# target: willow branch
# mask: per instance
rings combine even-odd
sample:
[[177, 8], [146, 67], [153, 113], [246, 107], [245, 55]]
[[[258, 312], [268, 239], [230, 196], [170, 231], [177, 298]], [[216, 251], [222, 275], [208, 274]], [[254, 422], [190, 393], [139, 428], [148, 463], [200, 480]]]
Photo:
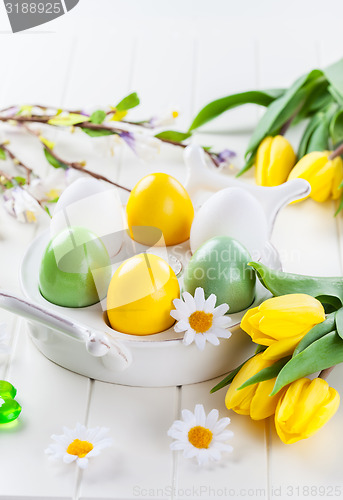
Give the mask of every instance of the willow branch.
[[25, 169], [27, 176], [27, 183], [29, 186], [31, 179], [31, 175], [33, 174], [33, 170], [16, 157], [14, 153], [9, 149], [5, 143], [1, 144], [0, 143], [0, 148], [4, 150], [8, 155], [11, 159], [15, 165], [19, 166]]

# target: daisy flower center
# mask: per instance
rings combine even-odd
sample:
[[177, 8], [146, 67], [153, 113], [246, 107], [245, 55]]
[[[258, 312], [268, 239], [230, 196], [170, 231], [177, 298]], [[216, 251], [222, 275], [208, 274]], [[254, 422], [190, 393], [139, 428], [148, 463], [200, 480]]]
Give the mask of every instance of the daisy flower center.
[[211, 313], [206, 313], [203, 311], [196, 311], [190, 315], [189, 319], [189, 323], [192, 329], [197, 333], [204, 333], [208, 331], [211, 327], [213, 322], [213, 314]]
[[82, 441], [78, 439], [74, 439], [69, 445], [67, 449], [67, 453], [72, 455], [76, 455], [80, 458], [82, 458], [86, 456], [93, 448], [93, 444], [87, 441]]
[[191, 428], [188, 433], [188, 439], [191, 444], [196, 448], [201, 449], [205, 448], [206, 449], [208, 448], [212, 440], [213, 434], [210, 430], [201, 426], [196, 426], [192, 428]]

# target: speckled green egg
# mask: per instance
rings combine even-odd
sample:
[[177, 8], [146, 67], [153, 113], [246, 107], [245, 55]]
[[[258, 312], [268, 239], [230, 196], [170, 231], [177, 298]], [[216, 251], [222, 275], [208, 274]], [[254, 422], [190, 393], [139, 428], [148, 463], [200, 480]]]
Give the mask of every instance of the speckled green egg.
[[39, 285], [41, 293], [45, 299], [57, 305], [68, 307], [85, 307], [96, 303], [105, 298], [111, 278], [111, 265], [108, 253], [101, 239], [84, 227], [72, 227], [64, 230], [53, 238], [49, 243], [42, 258], [39, 277]]
[[194, 254], [190, 260], [185, 271], [184, 280], [184, 289], [193, 295], [197, 287], [201, 287], [204, 289], [206, 298], [212, 293], [216, 295], [217, 299], [217, 305], [226, 303], [230, 306], [229, 314], [243, 310], [250, 306], [254, 300], [256, 279], [254, 270], [247, 265], [251, 260], [251, 256], [245, 247], [236, 240], [227, 236], [218, 236], [206, 241]]

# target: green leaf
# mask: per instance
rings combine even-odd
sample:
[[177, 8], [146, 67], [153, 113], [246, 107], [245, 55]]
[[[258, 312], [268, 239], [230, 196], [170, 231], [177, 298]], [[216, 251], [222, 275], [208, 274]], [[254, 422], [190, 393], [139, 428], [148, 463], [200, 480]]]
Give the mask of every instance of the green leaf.
[[329, 86], [328, 89], [329, 92], [337, 103], [341, 106], [343, 105], [343, 98], [341, 95], [333, 86]]
[[1, 147], [0, 149], [0, 160], [5, 160], [6, 158], [6, 154], [5, 149], [4, 151]]
[[210, 390], [210, 393], [213, 393], [217, 391], [230, 384], [239, 371], [243, 366], [250, 358], [247, 359], [247, 360], [243, 362], [243, 363], [233, 370], [220, 382], [214, 387]]
[[13, 180], [19, 185], [22, 186], [26, 184], [26, 179], [23, 177], [19, 176], [15, 176], [14, 178], [13, 176]]
[[334, 145], [342, 141], [343, 141], [343, 109], [339, 109], [334, 115], [331, 120], [329, 129], [331, 138]]
[[166, 140], [174, 142], [182, 142], [187, 139], [193, 134], [189, 133], [184, 133], [176, 131], [169, 130], [161, 132], [155, 135], [155, 137], [162, 140]]
[[323, 322], [316, 325], [306, 334], [296, 347], [293, 353], [293, 358], [298, 354], [304, 350], [311, 344], [315, 341], [334, 330], [335, 328], [335, 317], [336, 313], [330, 313], [327, 317]]
[[281, 370], [290, 359], [292, 357], [288, 356], [279, 360], [270, 366], [261, 370], [241, 385], [237, 390], [240, 390], [251, 385], [265, 381], [277, 377], [277, 376]]
[[322, 113], [319, 119], [319, 123], [314, 129], [309, 139], [306, 151], [306, 154], [315, 151], [324, 151], [328, 149], [329, 135], [329, 121], [326, 115]]
[[319, 114], [315, 114], [309, 122], [304, 132], [299, 145], [298, 152], [298, 158], [301, 158], [307, 153], [310, 140], [316, 128], [319, 126], [320, 122], [320, 118]]
[[313, 85], [319, 83], [318, 80], [324, 74], [319, 70], [314, 70], [309, 73], [299, 78], [285, 91], [283, 95], [270, 104], [259, 122], [252, 135], [246, 152], [246, 157], [250, 153], [254, 153], [261, 142], [266, 136], [275, 134], [280, 127], [289, 119], [290, 119], [297, 110], [308, 93], [313, 89]]
[[52, 217], [52, 216], [48, 207], [48, 205], [47, 207], [45, 204], [44, 209], [48, 214], [50, 217], [51, 219]]
[[49, 120], [47, 124], [58, 126], [70, 126], [89, 121], [88, 117], [83, 115], [74, 113], [71, 113], [67, 115], [57, 115]]
[[92, 113], [89, 120], [91, 123], [100, 124], [102, 124], [106, 117], [106, 115], [105, 111], [101, 110], [97, 110]]
[[275, 296], [277, 296], [294, 293], [301, 293], [308, 294], [316, 298], [325, 304], [330, 304], [336, 309], [340, 308], [343, 304], [343, 277], [317, 277], [300, 275], [273, 270], [258, 262], [250, 262], [249, 264], [256, 272], [259, 279], [263, 286], [269, 290]]
[[280, 372], [276, 380], [271, 396], [276, 394], [286, 385], [298, 379], [306, 376], [315, 373], [343, 362], [343, 341], [335, 330], [314, 342], [308, 347], [290, 360]]
[[240, 177], [242, 175], [247, 171], [254, 165], [255, 159], [255, 154], [252, 154], [246, 163], [243, 167], [236, 175], [236, 177]]
[[338, 61], [324, 69], [324, 74], [334, 90], [334, 93], [342, 99], [343, 99], [343, 58]]
[[95, 130], [97, 129], [92, 129], [85, 127], [81, 127], [81, 130], [91, 137], [96, 137], [107, 136], [116, 134], [116, 132], [109, 130], [103, 129]]
[[245, 104], [255, 104], [263, 106], [267, 106], [277, 98], [281, 96], [284, 92], [284, 89], [270, 89], [272, 90], [258, 91], [251, 91], [230, 95], [211, 102], [201, 109], [194, 119], [189, 129], [189, 132], [198, 128], [217, 117], [226, 111]]
[[66, 169], [69, 167], [66, 164], [58, 160], [45, 148], [44, 149], [44, 153], [47, 160], [54, 168], [61, 168]]
[[319, 82], [313, 86], [311, 91], [309, 92], [301, 109], [293, 121], [291, 125], [296, 124], [319, 111], [323, 110], [326, 106], [333, 102], [332, 95], [327, 91], [328, 84], [327, 80], [323, 80], [325, 81]]
[[116, 105], [116, 109], [119, 111], [125, 111], [133, 108], [139, 105], [140, 104], [140, 100], [136, 92], [130, 94], [123, 99]]
[[343, 307], [336, 312], [335, 320], [336, 322], [336, 329], [339, 336], [343, 339]]
[[334, 215], [335, 216], [337, 216], [342, 209], [343, 207], [343, 196], [342, 194], [339, 205]]

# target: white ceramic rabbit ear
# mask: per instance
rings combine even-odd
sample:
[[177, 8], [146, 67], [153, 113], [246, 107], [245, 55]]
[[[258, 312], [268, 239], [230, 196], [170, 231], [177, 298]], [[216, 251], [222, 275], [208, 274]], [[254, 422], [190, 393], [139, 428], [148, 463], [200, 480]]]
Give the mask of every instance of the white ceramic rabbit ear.
[[192, 199], [200, 190], [211, 191], [217, 191], [229, 187], [237, 187], [250, 192], [260, 203], [265, 213], [270, 233], [277, 214], [282, 207], [293, 201], [301, 199], [307, 196], [310, 192], [311, 188], [309, 183], [303, 179], [295, 179], [279, 186], [271, 187], [264, 187], [252, 185], [240, 181], [230, 176], [222, 174], [214, 169], [207, 166], [203, 147], [193, 144], [184, 149], [184, 158], [187, 169], [187, 175], [185, 187]]

